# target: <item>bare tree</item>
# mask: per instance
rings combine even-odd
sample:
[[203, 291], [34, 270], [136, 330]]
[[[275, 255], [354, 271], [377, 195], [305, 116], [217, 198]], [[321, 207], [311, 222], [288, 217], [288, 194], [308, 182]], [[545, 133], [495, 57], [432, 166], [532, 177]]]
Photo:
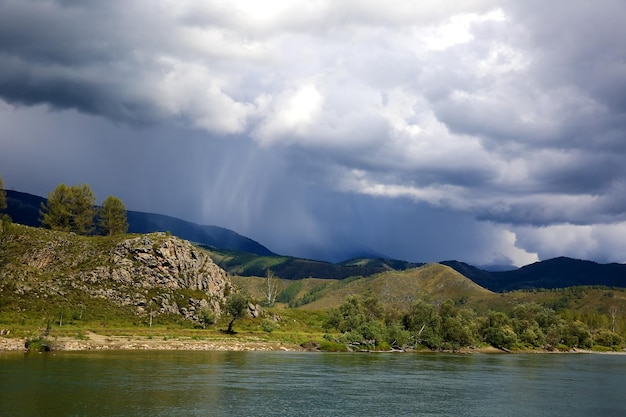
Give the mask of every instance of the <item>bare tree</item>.
[[281, 289], [280, 280], [276, 277], [272, 271], [268, 269], [266, 273], [264, 294], [266, 298], [267, 305], [272, 306], [275, 302], [277, 296]]

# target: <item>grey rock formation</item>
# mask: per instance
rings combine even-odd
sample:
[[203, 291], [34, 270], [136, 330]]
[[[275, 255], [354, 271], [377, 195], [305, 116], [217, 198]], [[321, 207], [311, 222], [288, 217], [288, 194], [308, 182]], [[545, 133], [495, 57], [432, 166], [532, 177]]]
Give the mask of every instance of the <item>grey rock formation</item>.
[[10, 304], [18, 311], [33, 305], [32, 300], [41, 300], [36, 303], [45, 308], [56, 303], [63, 304], [70, 300], [87, 296], [134, 311], [138, 315], [145, 317], [163, 314], [180, 315], [188, 320], [198, 321], [209, 313], [215, 317], [219, 317], [226, 298], [234, 289], [227, 273], [213, 262], [207, 252], [194, 246], [189, 242], [163, 233], [156, 233], [134, 237], [87, 237], [18, 225], [14, 225], [0, 234], [0, 294], [14, 294]]
[[213, 262], [210, 257], [187, 241], [161, 233], [157, 233], [125, 240], [117, 244], [112, 250], [110, 256], [110, 267], [102, 266], [83, 274], [82, 279], [85, 283], [100, 284], [108, 281], [114, 285], [95, 291], [94, 295], [107, 297], [122, 305], [135, 305], [139, 313], [181, 314], [187, 319], [198, 320], [200, 312], [205, 308], [219, 315], [226, 298], [233, 288], [227, 273]]

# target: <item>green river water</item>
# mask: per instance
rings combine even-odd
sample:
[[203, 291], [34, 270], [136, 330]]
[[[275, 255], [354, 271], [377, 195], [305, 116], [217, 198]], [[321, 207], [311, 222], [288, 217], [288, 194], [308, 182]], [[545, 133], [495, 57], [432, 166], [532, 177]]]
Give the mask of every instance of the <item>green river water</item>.
[[43, 354], [0, 352], [0, 416], [64, 416], [532, 416], [626, 416], [626, 356], [590, 354], [432, 354], [416, 353], [336, 354], [332, 353], [133, 351], [93, 352], [56, 352]]

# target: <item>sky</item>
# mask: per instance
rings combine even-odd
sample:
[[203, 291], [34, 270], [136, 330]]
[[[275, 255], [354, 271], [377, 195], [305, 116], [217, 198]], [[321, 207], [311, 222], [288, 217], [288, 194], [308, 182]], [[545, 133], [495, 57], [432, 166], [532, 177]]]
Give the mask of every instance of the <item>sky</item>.
[[201, 1], [181, 0], [0, 0], [0, 171], [6, 188], [45, 196], [59, 184], [90, 184], [100, 202], [112, 194], [122, 199], [128, 209], [166, 214], [197, 223], [223, 226], [258, 241], [276, 253], [334, 261], [365, 254], [421, 262], [455, 259], [474, 264], [526, 264], [559, 256], [626, 263], [626, 24], [626, 3], [622, 0], [513, 1], [501, 0], [384, 0]]

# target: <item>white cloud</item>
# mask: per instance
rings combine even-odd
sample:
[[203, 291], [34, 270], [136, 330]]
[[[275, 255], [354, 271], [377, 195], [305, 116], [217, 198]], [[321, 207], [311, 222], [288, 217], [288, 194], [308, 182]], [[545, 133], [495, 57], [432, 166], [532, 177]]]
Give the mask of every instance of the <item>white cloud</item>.
[[157, 90], [153, 92], [155, 101], [159, 103], [164, 113], [187, 120], [195, 127], [200, 128], [212, 133], [227, 134], [240, 133], [246, 131], [248, 118], [256, 111], [254, 104], [245, 102], [238, 102], [226, 93], [232, 81], [220, 74], [215, 74], [208, 68], [201, 65], [169, 59], [163, 59], [166, 71], [162, 79], [156, 82]]
[[279, 95], [273, 100], [269, 106], [269, 112], [255, 134], [262, 144], [269, 144], [281, 140], [288, 142], [297, 140], [304, 136], [309, 137], [307, 133], [319, 119], [323, 104], [323, 98], [315, 86], [309, 83], [298, 88], [287, 91]]
[[[290, 162], [277, 176], [299, 175], [312, 184], [352, 196], [428, 205], [466, 216], [498, 222], [504, 228], [490, 233], [507, 247], [510, 259], [558, 252], [557, 247], [539, 245], [540, 238], [552, 243], [555, 230], [577, 242], [586, 234], [597, 242], [597, 249], [570, 243], [563, 249], [598, 254], [605, 251], [615, 257], [625, 244], [608, 231], [621, 229], [626, 217], [625, 185], [626, 121], [624, 53], [619, 42], [626, 34], [622, 21], [626, 8], [621, 0], [607, 0], [598, 5], [582, 1], [545, 3], [480, 0], [408, 2], [404, 0], [330, 1], [168, 1], [151, 2], [0, 2], [0, 96], [7, 104], [36, 107], [35, 120], [43, 109], [74, 111], [132, 125], [170, 127], [204, 132], [208, 144], [218, 137], [234, 138], [232, 146], [254, 146], [257, 151], [277, 152]], [[243, 174], [235, 180], [219, 176], [226, 185], [202, 184], [226, 193], [229, 186], [242, 190], [258, 176]], [[510, 224], [525, 225], [519, 234]], [[245, 203], [254, 206], [251, 196]]]
[[496, 263], [502, 258], [511, 260], [511, 264], [519, 267], [539, 261], [540, 259], [537, 253], [528, 251], [520, 247], [519, 244], [517, 235], [513, 231], [502, 228], [499, 234], [500, 240], [500, 244], [496, 246], [497, 248], [493, 256], [488, 263]]
[[519, 243], [528, 250], [536, 251], [543, 260], [564, 255], [571, 257], [583, 259], [592, 259], [602, 262], [613, 262], [626, 263], [626, 222], [611, 224], [581, 225], [564, 224], [552, 225], [539, 228], [529, 227], [521, 227], [515, 228]]
[[500, 22], [508, 20], [501, 9], [497, 9], [485, 14], [475, 14], [477, 13], [453, 15], [444, 21], [444, 23], [436, 26], [427, 28], [422, 36], [423, 41], [429, 49], [437, 51], [444, 50], [450, 47], [472, 41], [474, 38], [471, 29], [472, 24], [488, 21], [496, 21]]

